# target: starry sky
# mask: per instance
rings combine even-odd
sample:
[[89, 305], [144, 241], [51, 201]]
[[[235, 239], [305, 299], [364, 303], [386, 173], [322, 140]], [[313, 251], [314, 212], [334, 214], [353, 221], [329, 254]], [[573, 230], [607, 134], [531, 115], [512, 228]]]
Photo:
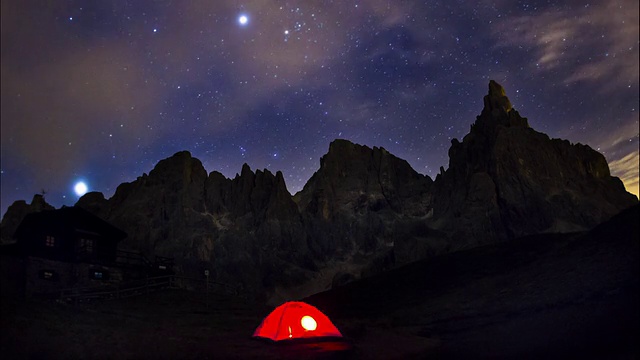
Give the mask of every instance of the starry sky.
[[416, 171], [435, 178], [440, 166], [447, 167], [451, 139], [465, 136], [481, 110], [489, 79], [502, 83], [514, 106], [535, 130], [575, 142], [585, 143], [605, 154], [613, 174], [622, 177], [628, 190], [638, 195], [639, 7], [638, 0], [600, 1], [431, 0], [427, 1], [378, 0], [356, 1], [306, 0], [190, 1], [1, 1], [1, 212], [17, 199], [31, 200], [34, 194], [46, 191], [46, 200], [56, 207], [75, 204], [74, 184], [82, 179], [91, 191], [100, 191], [110, 198], [120, 183], [132, 181], [151, 170], [158, 161], [185, 149], [201, 160], [208, 172], [216, 170], [232, 178], [246, 162], [254, 169], [282, 170], [290, 193], [301, 191], [333, 139], [342, 138], [370, 146], [381, 146], [409, 162]]

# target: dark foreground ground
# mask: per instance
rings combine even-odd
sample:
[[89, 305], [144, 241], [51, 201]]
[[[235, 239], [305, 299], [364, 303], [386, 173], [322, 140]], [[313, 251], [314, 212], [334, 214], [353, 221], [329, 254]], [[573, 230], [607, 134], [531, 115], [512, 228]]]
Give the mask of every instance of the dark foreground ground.
[[78, 306], [36, 302], [18, 303], [3, 298], [0, 319], [0, 353], [3, 359], [23, 358], [188, 359], [409, 359], [494, 358], [521, 359], [575, 358], [590, 359], [640, 359], [640, 269], [639, 206], [635, 207], [586, 234], [548, 235], [531, 237], [515, 242], [466, 251], [420, 262], [304, 299], [325, 312], [348, 339], [348, 343], [332, 342], [278, 345], [251, 339], [252, 332], [271, 309], [244, 299], [175, 290], [168, 290], [138, 297]]

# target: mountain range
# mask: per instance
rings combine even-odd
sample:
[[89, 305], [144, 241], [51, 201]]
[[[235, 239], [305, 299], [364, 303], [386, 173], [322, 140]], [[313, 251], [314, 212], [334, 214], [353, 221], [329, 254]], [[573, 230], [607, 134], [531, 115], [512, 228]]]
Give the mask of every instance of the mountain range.
[[[150, 172], [129, 183], [122, 183], [108, 200], [99, 191], [85, 194], [76, 204], [123, 229], [129, 235], [120, 246], [147, 254], [175, 257], [179, 274], [199, 277], [205, 269], [211, 270], [213, 280], [235, 286], [238, 291], [260, 297], [272, 302], [305, 296], [414, 261], [483, 245], [512, 241], [524, 236], [545, 233], [586, 231], [639, 202], [638, 198], [626, 191], [619, 178], [611, 176], [605, 157], [588, 146], [550, 137], [531, 128], [527, 120], [513, 108], [502, 86], [491, 80], [483, 109], [462, 141], [453, 138], [449, 153], [449, 166], [433, 179], [418, 173], [406, 162], [382, 148], [364, 146], [340, 139], [333, 141], [320, 161], [320, 166], [301, 191], [292, 196], [288, 191], [282, 173], [251, 169], [246, 163], [232, 180], [215, 171], [208, 174], [200, 161], [184, 151], [160, 161]], [[0, 225], [3, 244], [10, 242], [13, 232], [25, 214], [53, 208], [37, 194], [31, 204], [19, 200], [9, 207]]]

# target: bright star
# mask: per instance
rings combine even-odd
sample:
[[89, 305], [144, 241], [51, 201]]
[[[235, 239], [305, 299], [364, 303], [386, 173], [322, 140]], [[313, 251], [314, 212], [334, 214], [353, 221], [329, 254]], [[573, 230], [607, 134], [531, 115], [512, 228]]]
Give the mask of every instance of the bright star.
[[83, 196], [88, 190], [88, 186], [82, 181], [80, 181], [75, 184], [74, 189], [75, 193], [79, 196]]
[[239, 24], [244, 26], [245, 25], [247, 24], [249, 19], [248, 18], [246, 15], [241, 15], [240, 17], [239, 15], [238, 22]]

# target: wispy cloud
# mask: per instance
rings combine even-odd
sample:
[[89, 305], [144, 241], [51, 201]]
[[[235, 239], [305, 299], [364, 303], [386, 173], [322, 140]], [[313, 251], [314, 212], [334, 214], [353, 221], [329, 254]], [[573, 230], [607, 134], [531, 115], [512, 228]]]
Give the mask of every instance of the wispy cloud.
[[639, 3], [635, 0], [611, 1], [583, 6], [580, 10], [573, 9], [569, 10], [559, 9], [544, 12], [538, 15], [515, 17], [504, 22], [497, 23], [494, 29], [496, 35], [503, 34], [511, 34], [500, 41], [499, 47], [514, 46], [525, 46], [533, 49], [537, 66], [541, 71], [562, 70], [566, 74], [563, 80], [566, 83], [606, 81], [600, 89], [608, 91], [638, 83], [639, 72], [638, 63], [639, 59], [638, 44]]
[[630, 153], [618, 160], [613, 161], [609, 164], [612, 175], [620, 178], [624, 184], [627, 191], [639, 197], [640, 197], [639, 183], [640, 173], [638, 169], [640, 162], [640, 155], [638, 151]]
[[577, 132], [574, 125], [568, 127], [554, 135], [571, 141], [586, 144], [606, 155], [613, 155], [622, 152], [626, 154], [633, 148], [637, 149], [637, 145], [639, 134], [638, 116], [634, 113], [620, 122], [621, 125], [610, 127], [601, 131], [587, 132]]

